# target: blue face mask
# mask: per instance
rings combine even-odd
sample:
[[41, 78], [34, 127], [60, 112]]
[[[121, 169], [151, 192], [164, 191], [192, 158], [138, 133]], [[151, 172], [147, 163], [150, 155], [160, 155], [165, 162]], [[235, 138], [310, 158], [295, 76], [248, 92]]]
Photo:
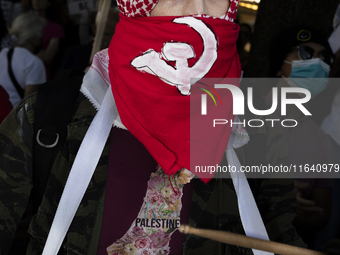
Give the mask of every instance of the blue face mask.
[[304, 60], [298, 60], [290, 62], [286, 61], [284, 62], [292, 65], [291, 73], [288, 82], [290, 86], [299, 87], [307, 89], [311, 92], [311, 96], [313, 97], [320, 93], [320, 92], [324, 90], [328, 82], [329, 73], [330, 69], [330, 66], [324, 62], [319, 58]]

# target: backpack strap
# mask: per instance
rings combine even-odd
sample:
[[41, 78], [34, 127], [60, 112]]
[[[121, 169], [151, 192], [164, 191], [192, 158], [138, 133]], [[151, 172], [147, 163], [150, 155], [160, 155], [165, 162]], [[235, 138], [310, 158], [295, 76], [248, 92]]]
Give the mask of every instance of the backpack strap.
[[8, 51], [7, 55], [8, 63], [8, 72], [12, 82], [19, 95], [21, 98], [22, 100], [24, 97], [24, 89], [21, 87], [16, 79], [12, 69], [12, 57], [14, 50], [14, 48], [12, 48]]
[[61, 150], [67, 137], [67, 126], [70, 122], [75, 110], [75, 106], [84, 74], [81, 70], [65, 70], [58, 75], [55, 79], [40, 86], [37, 96], [36, 103], [34, 107], [34, 128], [33, 163], [33, 182], [34, 186], [33, 191], [33, 212], [36, 212], [41, 202], [50, 172], [55, 159], [57, 155]]

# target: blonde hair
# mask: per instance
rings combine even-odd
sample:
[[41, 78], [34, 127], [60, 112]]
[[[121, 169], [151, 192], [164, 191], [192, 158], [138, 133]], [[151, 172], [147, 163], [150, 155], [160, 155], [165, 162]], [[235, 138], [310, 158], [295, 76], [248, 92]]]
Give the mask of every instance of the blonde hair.
[[30, 42], [30, 39], [33, 37], [42, 38], [44, 27], [46, 23], [44, 19], [40, 17], [32, 11], [32, 12], [25, 13], [18, 16], [13, 22], [12, 26], [9, 31], [10, 34], [15, 38], [14, 45], [19, 46], [29, 46]]

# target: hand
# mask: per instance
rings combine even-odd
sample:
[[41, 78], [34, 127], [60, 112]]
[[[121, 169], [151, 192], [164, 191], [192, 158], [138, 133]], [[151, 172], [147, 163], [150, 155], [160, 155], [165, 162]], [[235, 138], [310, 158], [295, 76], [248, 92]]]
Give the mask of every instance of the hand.
[[315, 215], [320, 215], [323, 213], [323, 209], [321, 207], [317, 206], [315, 206], [315, 202], [314, 201], [302, 198], [301, 195], [297, 195], [297, 217], [303, 217]]
[[315, 205], [315, 201], [303, 198], [301, 192], [309, 187], [310, 184], [305, 182], [299, 181], [294, 180], [294, 184], [296, 192], [297, 206], [297, 216], [300, 217], [306, 217], [314, 215], [321, 215], [323, 212], [323, 208]]

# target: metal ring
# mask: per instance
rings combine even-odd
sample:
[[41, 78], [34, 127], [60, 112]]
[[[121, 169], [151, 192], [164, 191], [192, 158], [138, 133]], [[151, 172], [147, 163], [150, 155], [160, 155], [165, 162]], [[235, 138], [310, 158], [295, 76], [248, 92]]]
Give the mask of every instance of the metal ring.
[[60, 134], [56, 133], [56, 139], [54, 143], [49, 145], [47, 145], [43, 143], [40, 141], [40, 137], [41, 129], [40, 129], [37, 134], [36, 139], [38, 144], [43, 147], [45, 148], [49, 148], [47, 149], [55, 147], [58, 143], [59, 139], [59, 135]]

